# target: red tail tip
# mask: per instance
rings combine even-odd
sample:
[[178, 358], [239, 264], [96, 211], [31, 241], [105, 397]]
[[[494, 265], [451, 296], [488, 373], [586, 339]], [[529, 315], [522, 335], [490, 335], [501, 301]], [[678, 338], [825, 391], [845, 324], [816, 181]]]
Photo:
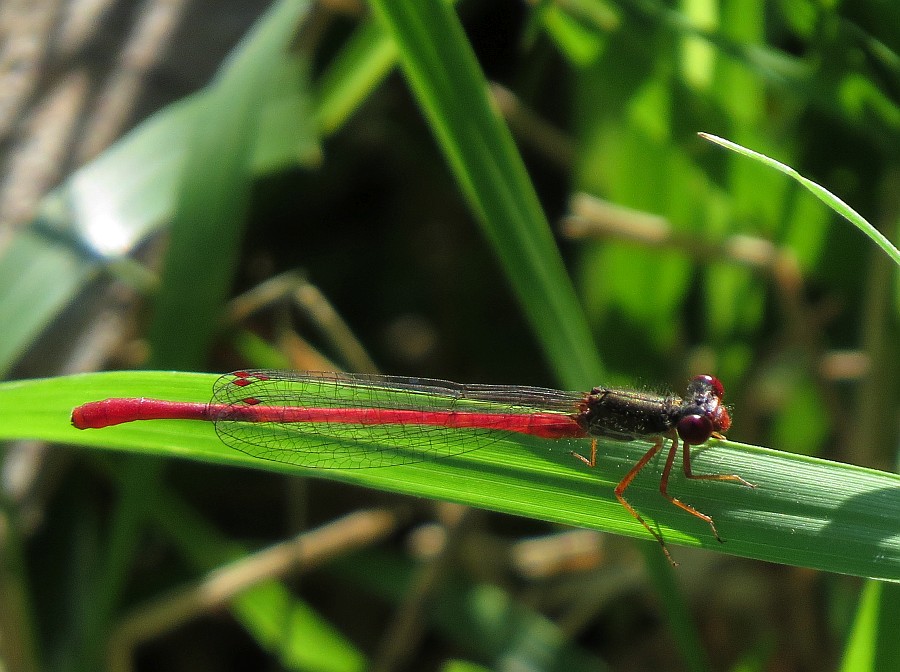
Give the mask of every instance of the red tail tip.
[[95, 427], [91, 422], [91, 412], [85, 413], [85, 407], [91, 406], [91, 404], [87, 404], [74, 408], [71, 414], [71, 424], [76, 428], [81, 430]]

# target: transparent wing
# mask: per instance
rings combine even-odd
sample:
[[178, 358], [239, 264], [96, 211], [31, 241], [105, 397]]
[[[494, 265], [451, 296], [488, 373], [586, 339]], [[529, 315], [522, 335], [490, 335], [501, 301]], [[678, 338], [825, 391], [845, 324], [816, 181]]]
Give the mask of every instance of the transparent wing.
[[[376, 416], [379, 409], [409, 411], [401, 422], [379, 424], [340, 417], [339, 410], [330, 419], [298, 422], [251, 422], [229, 418], [227, 414], [215, 422], [216, 431], [224, 444], [256, 457], [310, 468], [368, 468], [409, 464], [456, 455], [477, 449], [516, 433], [508, 428], [507, 417], [534, 414], [558, 413], [560, 427], [572, 427], [572, 417], [583, 398], [582, 394], [540, 388], [458, 384], [446, 381], [371, 375], [311, 372], [283, 372], [252, 370], [222, 375], [214, 385], [212, 404], [228, 407], [280, 407], [317, 409], [371, 409]], [[454, 413], [478, 413], [478, 427], [449, 427], [440, 423]]]

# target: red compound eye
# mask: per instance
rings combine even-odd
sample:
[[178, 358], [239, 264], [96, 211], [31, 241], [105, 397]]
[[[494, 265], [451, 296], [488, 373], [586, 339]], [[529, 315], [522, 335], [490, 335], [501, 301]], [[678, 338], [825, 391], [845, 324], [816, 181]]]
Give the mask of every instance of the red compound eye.
[[691, 381], [692, 385], [697, 385], [710, 388], [712, 390], [716, 397], [720, 399], [724, 397], [724, 387], [720, 380], [713, 376], [704, 374], [696, 376]]
[[713, 424], [709, 417], [702, 415], [693, 414], [682, 417], [677, 424], [677, 431], [679, 435], [685, 443], [693, 445], [701, 444], [707, 441], [713, 433], [714, 429]]

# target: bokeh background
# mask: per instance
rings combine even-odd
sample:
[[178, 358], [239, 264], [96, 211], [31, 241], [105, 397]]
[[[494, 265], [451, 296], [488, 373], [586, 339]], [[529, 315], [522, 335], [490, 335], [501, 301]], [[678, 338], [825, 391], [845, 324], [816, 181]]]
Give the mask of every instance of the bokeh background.
[[[327, 2], [211, 2], [198, 0], [4, 2], [0, 108], [3, 178], [0, 188], [0, 367], [10, 380], [106, 369], [226, 371], [249, 366], [368, 371], [472, 381], [584, 389], [599, 383], [678, 390], [695, 373], [713, 372], [725, 382], [735, 422], [728, 438], [893, 472], [898, 443], [897, 273], [875, 245], [794, 181], [697, 137], [700, 130], [720, 135], [785, 162], [841, 197], [890, 238], [897, 238], [900, 23], [893, 4], [688, 0], [682, 1], [459, 2], [452, 9], [464, 32], [449, 32], [439, 4]], [[4, 451], [4, 569], [0, 653], [7, 669], [442, 669], [793, 670], [884, 669], [900, 660], [884, 628], [898, 601], [891, 586], [678, 547], [679, 570], [645, 568], [646, 555], [625, 539], [321, 481], [16, 443]], [[336, 519], [356, 532], [334, 549], [307, 540], [286, 552], [286, 578], [263, 584], [270, 601], [215, 599], [197, 564], [182, 556], [186, 537], [199, 555], [240, 557]], [[463, 82], [433, 92], [390, 26], [406, 25], [439, 55], [450, 50], [480, 76], [517, 149], [474, 134], [455, 155], [443, 141], [458, 120], [481, 119]], [[182, 522], [166, 531], [139, 515], [156, 497]], [[242, 571], [275, 577], [262, 557]]]

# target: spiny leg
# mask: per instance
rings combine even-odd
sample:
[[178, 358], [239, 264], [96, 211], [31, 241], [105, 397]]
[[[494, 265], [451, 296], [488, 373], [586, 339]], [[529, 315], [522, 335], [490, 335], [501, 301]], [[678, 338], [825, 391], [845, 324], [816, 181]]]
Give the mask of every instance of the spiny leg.
[[[736, 474], [693, 474], [691, 464], [691, 444], [683, 442], [683, 455], [682, 464], [684, 473], [687, 479], [700, 480], [733, 481], [751, 488], [757, 487]], [[721, 543], [723, 542], [718, 533], [712, 518], [700, 512], [667, 493], [668, 479], [672, 464], [667, 462], [661, 481], [660, 488], [661, 493], [672, 503], [709, 524], [716, 539]], [[678, 440], [677, 435], [673, 437], [673, 446], [677, 446]], [[723, 438], [720, 434], [715, 438]]]
[[[691, 458], [690, 450], [691, 444], [684, 443], [683, 448], [683, 470], [686, 478], [697, 480], [705, 480], [730, 481], [737, 482], [747, 487], [755, 488], [755, 485], [747, 481], [738, 475], [734, 474], [693, 474], [690, 460]], [[718, 439], [724, 439], [722, 435], [716, 433], [712, 435]]]
[[[613, 491], [619, 502], [660, 544], [666, 557], [673, 566], [677, 566], [668, 549], [661, 535], [650, 527], [644, 519], [624, 497], [624, 493], [636, 476], [658, 452], [663, 444], [663, 437], [658, 437], [654, 444], [622, 479]], [[675, 445], [672, 446], [666, 461], [666, 469], [670, 469], [672, 460], [674, 459]]]
[[[713, 519], [709, 516], [700, 512], [691, 506], [681, 501], [667, 492], [669, 478], [673, 465], [674, 459], [679, 443], [678, 435], [674, 433], [670, 436], [672, 443], [662, 474], [660, 481], [660, 493], [669, 501], [676, 506], [708, 523], [716, 539], [721, 543], [723, 542], [717, 531]], [[689, 450], [690, 444], [684, 443], [684, 455], [689, 455]], [[685, 463], [685, 474], [688, 475], [690, 468], [689, 463]]]
[[577, 458], [589, 467], [594, 468], [596, 464], [597, 439], [593, 437], [591, 445], [590, 460], [576, 451], [570, 451], [573, 457]]

